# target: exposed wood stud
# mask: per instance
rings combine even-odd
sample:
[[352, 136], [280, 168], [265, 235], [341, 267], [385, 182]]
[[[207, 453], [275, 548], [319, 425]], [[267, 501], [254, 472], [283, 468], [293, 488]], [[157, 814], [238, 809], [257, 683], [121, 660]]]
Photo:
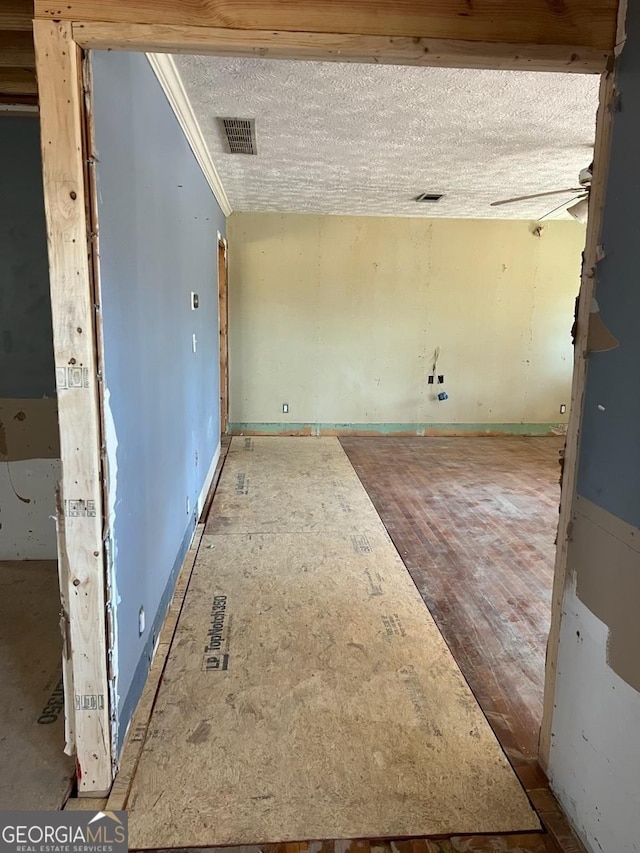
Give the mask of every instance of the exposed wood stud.
[[105, 622], [105, 575], [102, 530], [102, 504], [93, 294], [88, 257], [89, 252], [82, 129], [82, 109], [79, 50], [73, 42], [69, 22], [37, 21], [34, 28], [41, 101], [40, 115], [44, 189], [47, 229], [62, 468], [61, 498], [65, 537], [59, 559], [67, 564], [60, 576], [74, 579], [68, 588], [69, 625], [79, 794], [106, 794], [112, 781]]

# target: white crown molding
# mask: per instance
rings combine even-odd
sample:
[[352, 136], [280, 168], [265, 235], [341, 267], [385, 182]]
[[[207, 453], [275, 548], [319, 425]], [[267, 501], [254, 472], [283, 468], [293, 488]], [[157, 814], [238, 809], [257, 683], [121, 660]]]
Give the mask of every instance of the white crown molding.
[[195, 115], [172, 56], [168, 54], [157, 54], [147, 53], [146, 55], [155, 74], [170, 104], [196, 158], [225, 216], [229, 216], [233, 211]]

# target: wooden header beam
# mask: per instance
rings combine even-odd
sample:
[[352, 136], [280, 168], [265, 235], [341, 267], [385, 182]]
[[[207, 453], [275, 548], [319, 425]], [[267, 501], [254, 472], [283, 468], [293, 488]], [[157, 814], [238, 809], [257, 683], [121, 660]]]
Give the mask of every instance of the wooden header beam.
[[60, 4], [45, 0], [36, 0], [36, 17], [82, 21], [179, 26], [184, 25], [241, 30], [272, 30], [284, 32], [304, 32], [394, 36], [507, 43], [523, 45], [565, 45], [609, 51], [615, 43], [617, 0], [474, 0], [339, 0], [195, 0], [90, 0], [67, 0]]
[[587, 73], [601, 73], [605, 68], [609, 52], [597, 49], [560, 46], [522, 45], [438, 39], [326, 33], [302, 33], [268, 30], [242, 30], [169, 25], [90, 23], [76, 23], [72, 24], [74, 40], [85, 49], [148, 51], [159, 53], [230, 56], [423, 66]]

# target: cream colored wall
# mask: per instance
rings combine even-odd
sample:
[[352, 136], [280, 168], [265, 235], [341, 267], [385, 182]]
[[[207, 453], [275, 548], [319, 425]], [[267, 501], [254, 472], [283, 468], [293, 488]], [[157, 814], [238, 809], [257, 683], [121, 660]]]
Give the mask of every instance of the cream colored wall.
[[[572, 368], [571, 328], [585, 228], [574, 222], [547, 222], [540, 238], [533, 233], [535, 223], [519, 221], [341, 217], [308, 215], [234, 213], [228, 221], [230, 289], [230, 421], [235, 424], [311, 423], [316, 424], [540, 424], [567, 421], [559, 413], [560, 403], [569, 403]], [[436, 347], [441, 348], [437, 372], [445, 374], [446, 403], [434, 399], [439, 387], [426, 385]], [[289, 415], [282, 414], [282, 403], [289, 403]]]

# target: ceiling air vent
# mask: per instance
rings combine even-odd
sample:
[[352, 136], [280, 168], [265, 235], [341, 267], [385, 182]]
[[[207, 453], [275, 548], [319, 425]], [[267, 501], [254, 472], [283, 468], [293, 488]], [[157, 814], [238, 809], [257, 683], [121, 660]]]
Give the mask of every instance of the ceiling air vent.
[[433, 203], [437, 202], [441, 200], [444, 194], [422, 193], [415, 198], [415, 201], [420, 202], [428, 202]]
[[227, 147], [228, 152], [232, 154], [240, 154], [257, 155], [257, 150], [255, 132], [255, 119], [227, 118], [219, 118], [223, 132], [223, 137]]

